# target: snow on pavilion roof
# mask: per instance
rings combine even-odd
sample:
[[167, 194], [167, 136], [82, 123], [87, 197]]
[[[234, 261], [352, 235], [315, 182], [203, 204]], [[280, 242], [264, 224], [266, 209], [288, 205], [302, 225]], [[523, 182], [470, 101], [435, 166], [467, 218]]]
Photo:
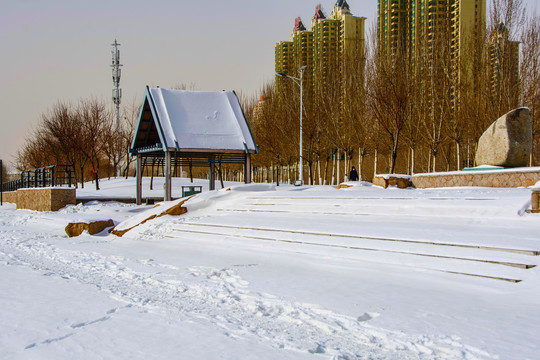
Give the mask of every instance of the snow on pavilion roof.
[[175, 90], [147, 87], [144, 101], [135, 136], [132, 143], [131, 153], [162, 150], [185, 151], [212, 151], [235, 152], [249, 152], [256, 153], [258, 150], [235, 92], [223, 91], [218, 92]]

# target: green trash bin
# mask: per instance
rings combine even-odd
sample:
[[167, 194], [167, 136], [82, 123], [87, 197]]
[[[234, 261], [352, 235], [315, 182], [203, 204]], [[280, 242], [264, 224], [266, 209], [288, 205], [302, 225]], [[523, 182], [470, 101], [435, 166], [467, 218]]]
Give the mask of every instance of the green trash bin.
[[182, 186], [182, 197], [185, 197], [194, 195], [202, 192], [202, 186]]

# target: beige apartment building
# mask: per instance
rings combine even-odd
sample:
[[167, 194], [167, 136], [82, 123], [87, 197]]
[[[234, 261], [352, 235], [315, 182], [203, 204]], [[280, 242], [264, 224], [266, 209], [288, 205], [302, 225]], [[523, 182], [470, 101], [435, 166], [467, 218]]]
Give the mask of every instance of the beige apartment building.
[[[296, 77], [301, 76], [297, 70], [306, 65], [303, 75], [304, 97], [308, 98], [325, 92], [331, 80], [335, 83], [336, 78], [340, 83], [353, 78], [363, 83], [365, 58], [365, 17], [358, 17], [353, 15], [346, 0], [339, 0], [334, 5], [330, 16], [326, 15], [321, 5], [317, 6], [311, 22], [311, 28], [308, 30], [301, 19], [297, 18], [289, 41], [279, 41], [275, 47], [275, 71]], [[281, 77], [276, 77], [276, 86], [278, 91], [291, 80]], [[352, 101], [343, 94], [342, 102]]]

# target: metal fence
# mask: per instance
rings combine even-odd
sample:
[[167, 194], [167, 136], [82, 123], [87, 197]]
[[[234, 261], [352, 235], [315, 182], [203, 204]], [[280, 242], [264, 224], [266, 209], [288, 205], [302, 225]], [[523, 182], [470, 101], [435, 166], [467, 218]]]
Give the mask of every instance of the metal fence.
[[3, 192], [15, 191], [21, 188], [34, 188], [72, 186], [74, 178], [74, 168], [70, 165], [56, 165], [37, 169], [21, 171], [19, 179], [0, 184], [0, 191]]

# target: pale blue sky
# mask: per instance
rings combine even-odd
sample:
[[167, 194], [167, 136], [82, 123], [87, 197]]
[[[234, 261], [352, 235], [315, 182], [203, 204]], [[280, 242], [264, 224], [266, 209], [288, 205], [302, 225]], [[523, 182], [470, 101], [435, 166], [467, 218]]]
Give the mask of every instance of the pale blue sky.
[[[147, 0], [124, 1], [106, 0], [80, 1], [68, 0], [2, 0], [0, 19], [0, 104], [2, 111], [0, 138], [0, 159], [9, 162], [23, 144], [27, 132], [38, 123], [39, 116], [59, 100], [72, 101], [82, 98], [94, 97], [109, 100], [112, 88], [111, 68], [111, 44], [116, 37], [121, 45], [123, 103], [142, 100], [145, 85], [167, 87], [182, 83], [195, 85], [202, 90], [234, 90], [248, 94], [256, 94], [264, 83], [273, 79], [274, 69], [274, 43], [289, 39], [296, 16], [301, 16], [308, 27], [319, 1], [329, 15], [335, 0], [287, 0], [258, 1], [236, 0], [221, 1]], [[367, 17], [370, 22], [376, 18], [377, 0], [347, 0], [354, 15]], [[527, 5], [538, 8], [540, 0], [526, 0]]]

